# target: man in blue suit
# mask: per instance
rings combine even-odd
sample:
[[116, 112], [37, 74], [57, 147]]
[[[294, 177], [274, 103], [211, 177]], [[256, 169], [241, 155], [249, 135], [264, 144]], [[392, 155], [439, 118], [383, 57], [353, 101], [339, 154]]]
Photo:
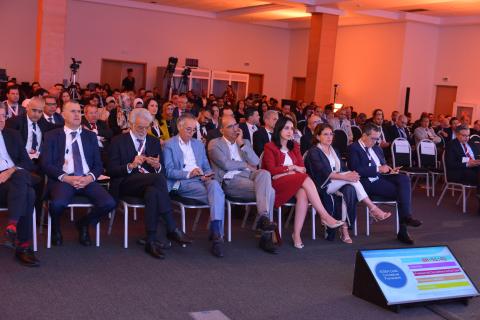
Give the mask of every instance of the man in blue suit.
[[395, 200], [398, 202], [399, 215], [400, 221], [400, 229], [396, 239], [407, 244], [413, 244], [414, 242], [407, 231], [407, 226], [419, 227], [422, 222], [413, 218], [411, 214], [411, 191], [410, 180], [408, 176], [398, 173], [399, 168], [392, 168], [386, 164], [385, 158], [382, 150], [377, 144], [380, 138], [380, 129], [376, 124], [369, 123], [365, 127], [361, 138], [350, 145], [348, 155], [348, 165], [350, 170], [358, 172], [360, 176], [360, 181], [368, 195], [374, 199], [378, 197]]
[[82, 130], [81, 123], [81, 112], [80, 105], [75, 102], [69, 102], [64, 105], [63, 114], [66, 126], [49, 131], [45, 136], [40, 159], [41, 167], [49, 178], [48, 187], [50, 198], [50, 213], [52, 220], [52, 241], [54, 245], [62, 245], [63, 239], [60, 229], [59, 217], [71, 201], [75, 195], [81, 195], [86, 197], [93, 203], [94, 207], [91, 213], [75, 222], [79, 233], [79, 241], [82, 245], [91, 246], [91, 241], [88, 230], [90, 224], [96, 225], [100, 219], [114, 209], [116, 205], [114, 200], [106, 190], [96, 182], [103, 170], [96, 134], [87, 130]]
[[182, 197], [194, 199], [210, 205], [210, 210], [211, 220], [210, 227], [212, 243], [212, 252], [215, 257], [223, 257], [224, 253], [223, 242], [223, 229], [225, 198], [224, 193], [219, 183], [213, 179], [214, 173], [211, 168], [208, 161], [204, 145], [198, 139], [192, 139], [196, 128], [196, 118], [188, 112], [179, 117], [177, 122], [178, 134], [166, 142], [164, 146], [165, 167], [166, 173], [168, 190]]

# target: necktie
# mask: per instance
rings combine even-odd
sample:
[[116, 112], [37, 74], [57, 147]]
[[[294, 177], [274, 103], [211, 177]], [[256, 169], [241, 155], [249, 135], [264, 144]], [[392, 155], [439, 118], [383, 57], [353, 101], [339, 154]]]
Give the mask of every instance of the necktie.
[[370, 148], [368, 147], [366, 147], [365, 150], [370, 163], [371, 163], [372, 166], [376, 166], [376, 165], [371, 155], [370, 154]]
[[400, 137], [405, 138], [406, 138], [406, 135], [403, 129], [402, 128], [398, 128], [400, 136]]
[[90, 125], [91, 125], [92, 130], [97, 130], [97, 127], [95, 123], [91, 123]]
[[269, 141], [271, 141], [271, 137], [272, 133], [268, 131], [267, 130]]
[[343, 120], [339, 120], [339, 124], [341, 128], [343, 121]]
[[54, 122], [53, 121], [53, 117], [49, 117], [48, 120], [49, 122], [53, 124]]
[[76, 138], [77, 132], [71, 132], [72, 140], [74, 140], [74, 142], [72, 145], [72, 153], [74, 165], [74, 175], [77, 176], [82, 176], [84, 175], [84, 171], [79, 146]]
[[137, 152], [140, 154], [145, 154], [145, 151], [143, 147], [144, 142], [145, 141], [141, 139], [137, 139], [138, 144], [139, 142], [139, 148], [138, 146]]
[[37, 136], [36, 131], [36, 123], [32, 123], [32, 129], [33, 127], [32, 134], [32, 144], [31, 146], [32, 150], [36, 151], [38, 146]]
[[470, 154], [467, 147], [465, 143], [462, 143], [463, 148], [466, 156], [467, 157], [471, 159], [473, 159], [472, 155]]

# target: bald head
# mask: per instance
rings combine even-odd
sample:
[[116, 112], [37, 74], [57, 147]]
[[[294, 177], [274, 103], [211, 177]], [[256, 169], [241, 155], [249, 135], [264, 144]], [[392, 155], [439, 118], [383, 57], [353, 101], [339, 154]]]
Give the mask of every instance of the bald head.
[[241, 130], [238, 125], [234, 116], [226, 115], [220, 119], [220, 130], [223, 136], [228, 140], [233, 143], [235, 141], [239, 134]]

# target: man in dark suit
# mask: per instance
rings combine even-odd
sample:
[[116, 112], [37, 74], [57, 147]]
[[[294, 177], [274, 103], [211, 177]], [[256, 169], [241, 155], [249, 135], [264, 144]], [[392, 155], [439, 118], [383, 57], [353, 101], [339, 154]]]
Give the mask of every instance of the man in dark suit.
[[451, 117], [449, 121], [450, 127], [448, 128], [444, 128], [438, 131], [437, 134], [443, 138], [446, 144], [456, 138], [456, 127], [461, 124], [459, 119], [455, 117]]
[[381, 148], [376, 144], [380, 138], [380, 130], [376, 124], [367, 124], [364, 129], [362, 136], [358, 141], [353, 143], [349, 146], [348, 161], [348, 165], [350, 170], [358, 172], [360, 176], [360, 181], [368, 195], [374, 200], [375, 196], [395, 200], [398, 202], [398, 209], [400, 221], [400, 229], [396, 239], [407, 244], [413, 244], [414, 242], [407, 231], [407, 226], [419, 227], [422, 222], [413, 218], [411, 214], [411, 188], [409, 176], [398, 174], [398, 168], [392, 168], [386, 164], [385, 158]]
[[477, 196], [480, 196], [480, 151], [475, 143], [469, 143], [470, 129], [465, 125], [458, 125], [455, 129], [455, 136], [457, 137], [446, 144], [445, 153], [445, 163], [448, 181], [477, 186]]
[[147, 236], [145, 247], [145, 251], [155, 258], [164, 259], [164, 253], [156, 243], [158, 238], [156, 236], [159, 218], [162, 217], [166, 223], [167, 233], [167, 238], [183, 245], [190, 244], [191, 240], [177, 227], [172, 215], [172, 210], [166, 180], [164, 174], [163, 157], [159, 140], [146, 134], [154, 117], [144, 108], [137, 108], [130, 113], [130, 132], [119, 135], [112, 142], [109, 152], [109, 161], [107, 171], [111, 178], [111, 192], [116, 198], [127, 197], [138, 197], [143, 199], [145, 203], [145, 225]]
[[411, 144], [412, 142], [412, 137], [410, 132], [408, 128], [407, 127], [408, 119], [405, 115], [401, 114], [397, 115], [395, 124], [384, 129], [387, 139], [388, 142], [391, 143], [396, 139], [399, 138], [403, 138], [407, 139]]
[[10, 129], [4, 129], [6, 117], [6, 107], [0, 104], [0, 207], [8, 207], [9, 217], [9, 221], [5, 233], [8, 243], [16, 246], [15, 255], [16, 259], [21, 263], [27, 266], [38, 266], [39, 262], [35, 256], [31, 246], [32, 238], [32, 219], [35, 197], [35, 193], [31, 186], [31, 180], [29, 172], [27, 170], [31, 169], [32, 165], [25, 149], [22, 144], [20, 135], [17, 131]]
[[313, 137], [313, 133], [315, 129], [315, 128], [318, 124], [322, 123], [322, 121], [320, 117], [314, 114], [312, 114], [307, 120], [307, 126], [305, 129], [304, 135], [301, 137], [300, 142], [300, 147], [302, 155], [307, 151], [309, 150], [312, 145]]
[[239, 126], [242, 131], [244, 139], [246, 139], [251, 143], [253, 143], [253, 135], [259, 128], [260, 122], [260, 118], [258, 110], [254, 108], [249, 108], [245, 110], [245, 116], [246, 122], [244, 123], [240, 123]]
[[271, 135], [273, 134], [273, 130], [277, 121], [279, 116], [277, 111], [273, 110], [267, 110], [264, 114], [263, 118], [264, 120], [265, 126], [258, 129], [253, 135], [253, 148], [255, 152], [259, 158], [263, 152], [265, 144], [271, 141]]
[[55, 128], [64, 126], [64, 120], [62, 116], [56, 112], [57, 108], [57, 101], [55, 96], [47, 95], [45, 98], [45, 104], [43, 117], [39, 120], [39, 123], [48, 123], [54, 125]]
[[108, 126], [106, 122], [99, 120], [98, 107], [90, 105], [86, 105], [84, 108], [84, 116], [82, 120], [83, 129], [84, 128], [93, 132], [97, 135], [98, 145], [100, 149], [102, 160], [106, 164], [107, 157], [106, 150], [108, 149], [108, 145], [113, 135], [112, 130]]
[[20, 98], [18, 85], [13, 85], [6, 88], [6, 95], [7, 99], [3, 103], [6, 109], [6, 118], [8, 119], [17, 116], [25, 114], [26, 112], [25, 108], [19, 104], [19, 98]]
[[62, 114], [65, 120], [65, 127], [52, 130], [46, 134], [42, 148], [40, 160], [42, 168], [49, 178], [48, 187], [50, 198], [50, 215], [52, 219], [52, 241], [54, 245], [62, 245], [63, 239], [60, 229], [59, 217], [76, 194], [87, 197], [94, 206], [93, 210], [86, 216], [76, 221], [76, 225], [79, 232], [79, 242], [85, 246], [91, 246], [91, 241], [88, 228], [90, 224], [96, 225], [102, 218], [115, 208], [116, 204], [114, 200], [106, 190], [96, 181], [103, 171], [97, 137], [93, 132], [81, 128], [81, 112], [80, 105], [75, 102], [67, 102], [64, 106]]

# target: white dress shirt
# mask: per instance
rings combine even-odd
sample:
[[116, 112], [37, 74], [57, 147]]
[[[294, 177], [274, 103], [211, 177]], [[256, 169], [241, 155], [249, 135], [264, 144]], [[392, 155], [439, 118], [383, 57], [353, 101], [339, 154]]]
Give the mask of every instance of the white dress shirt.
[[11, 168], [15, 166], [15, 165], [8, 153], [3, 136], [2, 131], [0, 131], [0, 171], [3, 171]]
[[[223, 137], [228, 147], [230, 152], [231, 160], [243, 162], [243, 160], [240, 155], [238, 146], [236, 142], [232, 143], [229, 141], [224, 137]], [[231, 179], [237, 174], [241, 173], [241, 171], [239, 170], [231, 170], [233, 171], [229, 171], [224, 175], [223, 179]]]
[[249, 132], [251, 142], [252, 140], [253, 142], [253, 137], [254, 131], [255, 133], [258, 129], [256, 125], [252, 124], [251, 124], [247, 122], [246, 124]]
[[18, 115], [19, 113], [19, 109], [20, 107], [18, 103], [14, 104], [9, 104], [7, 99], [3, 102], [7, 109], [7, 119]]
[[48, 114], [43, 113], [43, 115], [47, 122], [54, 124], [55, 124], [55, 119], [54, 115], [50, 116], [46, 115]]
[[[29, 154], [32, 159], [32, 155], [30, 153], [31, 149], [32, 151], [33, 134], [34, 130], [33, 129], [33, 123], [27, 115], [27, 117], [28, 133], [26, 146], [25, 147], [28, 154], [29, 152]], [[42, 133], [39, 127], [37, 121], [36, 125], [36, 129], [35, 131], [37, 143], [36, 154], [38, 158], [38, 156], [42, 139]]]
[[[74, 174], [74, 164], [72, 147], [73, 141], [71, 133], [75, 132], [69, 128], [65, 126], [64, 131], [66, 136], [65, 153], [65, 161], [63, 166], [63, 170], [67, 175]], [[81, 127], [76, 130], [77, 133], [75, 138], [78, 144], [79, 149], [82, 160], [83, 175], [91, 174], [95, 181], [95, 176], [91, 173], [85, 157], [82, 143], [81, 136], [82, 129]], [[59, 177], [60, 181], [63, 175]]]
[[293, 165], [293, 161], [289, 155], [287, 150], [286, 152], [282, 150], [280, 151], [285, 154], [285, 159], [283, 165], [285, 166], [289, 166]]
[[[141, 143], [139, 140], [143, 140], [138, 138], [132, 133], [134, 132], [131, 131], [129, 132], [138, 156], [139, 152], [139, 150], [141, 146], [143, 146], [142, 151], [141, 149], [143, 155], [144, 154], [146, 153], [146, 136]], [[148, 173], [150, 172], [141, 166], [139, 166], [139, 169], [141, 173]], [[154, 172], [158, 173], [160, 172], [162, 167], [161, 166]], [[134, 170], [132, 169], [131, 171], [128, 167], [128, 163], [127, 165], [127, 170], [129, 174]]]
[[[373, 148], [368, 148], [368, 152], [367, 155], [369, 159], [369, 160], [373, 160], [376, 166], [376, 171], [378, 172], [381, 165], [380, 159], [378, 157]], [[359, 139], [358, 141], [363, 150], [366, 152], [367, 149], [363, 142]], [[379, 179], [378, 175], [377, 177], [369, 177], [370, 182], [373, 182]]]
[[179, 146], [182, 152], [184, 161], [183, 171], [184, 171], [188, 172], [187, 178], [190, 178], [190, 173], [193, 169], [198, 168], [192, 146], [191, 145], [191, 140], [186, 143], [179, 137]]

